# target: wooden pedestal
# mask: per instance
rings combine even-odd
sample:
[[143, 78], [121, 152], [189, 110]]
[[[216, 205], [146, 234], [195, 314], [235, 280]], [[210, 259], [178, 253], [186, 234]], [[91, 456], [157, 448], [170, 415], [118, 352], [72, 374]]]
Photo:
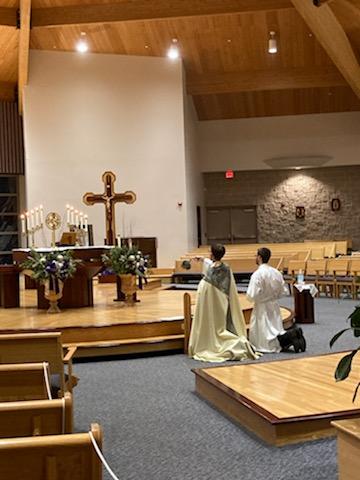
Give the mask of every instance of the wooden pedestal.
[[339, 480], [356, 480], [359, 478], [360, 466], [360, 419], [354, 419], [350, 420], [346, 420], [331, 422], [337, 431], [338, 456]]
[[13, 265], [0, 265], [0, 307], [7, 308], [16, 308], [20, 306], [19, 283], [19, 271], [17, 267]]
[[296, 287], [293, 288], [294, 292], [295, 312], [295, 319], [296, 323], [301, 323], [299, 324], [308, 323], [314, 323], [314, 300], [309, 290], [304, 290], [301, 292], [298, 291]]

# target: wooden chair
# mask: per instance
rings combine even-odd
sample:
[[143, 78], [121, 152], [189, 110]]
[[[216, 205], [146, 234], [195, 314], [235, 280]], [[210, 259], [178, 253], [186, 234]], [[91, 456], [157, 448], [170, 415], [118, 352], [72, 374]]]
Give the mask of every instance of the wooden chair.
[[73, 429], [73, 415], [72, 396], [68, 391], [63, 398], [51, 400], [32, 400], [0, 403], [0, 438], [26, 437], [33, 436], [72, 433]]
[[[353, 277], [349, 273], [349, 261], [347, 258], [343, 258], [339, 257], [330, 261], [332, 270], [335, 278], [335, 294], [336, 298], [340, 298], [340, 296], [343, 290], [346, 289], [348, 295], [349, 293], [353, 299]], [[331, 267], [328, 267], [329, 272]]]
[[288, 285], [290, 294], [292, 294], [292, 287], [293, 285], [296, 281], [296, 276], [301, 272], [305, 274], [306, 270], [306, 261], [304, 260], [290, 260], [288, 266], [288, 273], [284, 275], [284, 279], [287, 284]]
[[[66, 390], [71, 392], [74, 384], [76, 385], [75, 377], [72, 376], [72, 357], [76, 351], [76, 347], [69, 348], [64, 358], [63, 349], [61, 341], [61, 334], [57, 332], [47, 332], [45, 333], [13, 334], [5, 335], [0, 335], [0, 364], [8, 363], [48, 362], [52, 378], [52, 383], [56, 382], [58, 384], [59, 396], [63, 396]], [[67, 365], [67, 378], [66, 380], [65, 373], [64, 364]]]
[[0, 402], [9, 402], [31, 400], [43, 400], [51, 398], [50, 390], [48, 390], [46, 378], [49, 380], [50, 376], [48, 363], [14, 364], [7, 365], [7, 364], [0, 365]]
[[[0, 440], [0, 478], [5, 480], [102, 480], [102, 464], [95, 451], [89, 432], [63, 435], [52, 435], [36, 437], [10, 438]], [[100, 449], [102, 445], [102, 432], [99, 425], [92, 424], [91, 431]]]
[[319, 289], [319, 283], [318, 285], [319, 279], [320, 279], [325, 275], [326, 271], [326, 266], [327, 262], [326, 258], [321, 260], [310, 260], [307, 262], [306, 269], [305, 281], [308, 282], [314, 283], [317, 288]]
[[358, 292], [360, 288], [360, 258], [355, 258], [350, 260], [349, 272], [352, 277], [353, 281], [353, 291], [352, 289], [353, 295], [353, 299], [357, 299], [358, 297]]

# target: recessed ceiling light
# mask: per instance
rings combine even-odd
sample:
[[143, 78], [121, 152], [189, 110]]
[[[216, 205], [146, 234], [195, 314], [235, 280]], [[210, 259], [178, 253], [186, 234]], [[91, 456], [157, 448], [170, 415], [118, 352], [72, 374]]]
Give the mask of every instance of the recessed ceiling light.
[[168, 58], [169, 58], [172, 60], [178, 59], [180, 56], [180, 52], [178, 46], [177, 47], [178, 40], [177, 38], [173, 38], [172, 40], [172, 44], [167, 53]]
[[227, 39], [227, 42], [230, 43], [232, 42], [232, 39], [228, 38], [230, 39]]
[[80, 53], [85, 53], [87, 52], [89, 48], [87, 43], [85, 41], [81, 40], [76, 44], [76, 50]]
[[277, 53], [278, 49], [277, 48], [277, 41], [275, 37], [276, 33], [274, 31], [270, 31], [270, 37], [268, 43], [268, 53], [273, 54]]
[[145, 45], [145, 49], [149, 49], [149, 45]]

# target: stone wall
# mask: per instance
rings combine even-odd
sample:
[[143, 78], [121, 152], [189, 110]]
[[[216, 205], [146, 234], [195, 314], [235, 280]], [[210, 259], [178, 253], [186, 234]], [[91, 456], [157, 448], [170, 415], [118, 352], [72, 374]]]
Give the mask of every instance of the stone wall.
[[[235, 172], [234, 179], [226, 180], [224, 172], [204, 173], [205, 199], [206, 206], [245, 206], [256, 205], [257, 209], [258, 231], [258, 242], [289, 242], [302, 241], [306, 239], [352, 239], [354, 249], [360, 249], [360, 166], [350, 166], [310, 169], [306, 169], [299, 171], [280, 170], [244, 171]], [[305, 206], [305, 219], [297, 219], [295, 215], [296, 206]], [[331, 210], [331, 202], [333, 198], [338, 198], [342, 204], [340, 210], [335, 212]]]

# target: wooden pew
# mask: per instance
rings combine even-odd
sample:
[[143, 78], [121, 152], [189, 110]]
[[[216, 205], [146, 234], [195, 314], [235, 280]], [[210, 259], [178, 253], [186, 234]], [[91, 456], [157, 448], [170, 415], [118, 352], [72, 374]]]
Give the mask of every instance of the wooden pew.
[[45, 377], [50, 378], [49, 369], [49, 364], [45, 363], [12, 364], [8, 365], [6, 364], [0, 365], [0, 402], [9, 402], [31, 400], [40, 400], [49, 399], [50, 392], [48, 392]]
[[0, 438], [24, 437], [44, 435], [54, 435], [59, 434], [72, 433], [73, 429], [73, 411], [72, 396], [68, 391], [63, 398], [51, 400], [32, 400], [0, 403]]
[[[63, 355], [63, 349], [61, 341], [61, 333], [55, 332], [47, 332], [45, 333], [34, 333], [18, 334], [0, 335], [0, 364], [36, 362], [48, 362], [51, 375], [57, 375], [59, 391], [59, 396], [63, 396], [66, 390], [72, 392], [72, 386], [77, 383], [72, 375], [72, 359], [77, 347], [73, 347], [68, 350], [65, 357]], [[67, 370], [68, 380], [65, 379], [65, 373], [64, 364], [68, 366]]]
[[[102, 464], [94, 449], [89, 433], [78, 433], [65, 435], [52, 435], [37, 437], [31, 437], [0, 439], [0, 478], [5, 480], [102, 480]], [[92, 423], [91, 430], [97, 443], [101, 450], [102, 442], [102, 432], [100, 426]]]

